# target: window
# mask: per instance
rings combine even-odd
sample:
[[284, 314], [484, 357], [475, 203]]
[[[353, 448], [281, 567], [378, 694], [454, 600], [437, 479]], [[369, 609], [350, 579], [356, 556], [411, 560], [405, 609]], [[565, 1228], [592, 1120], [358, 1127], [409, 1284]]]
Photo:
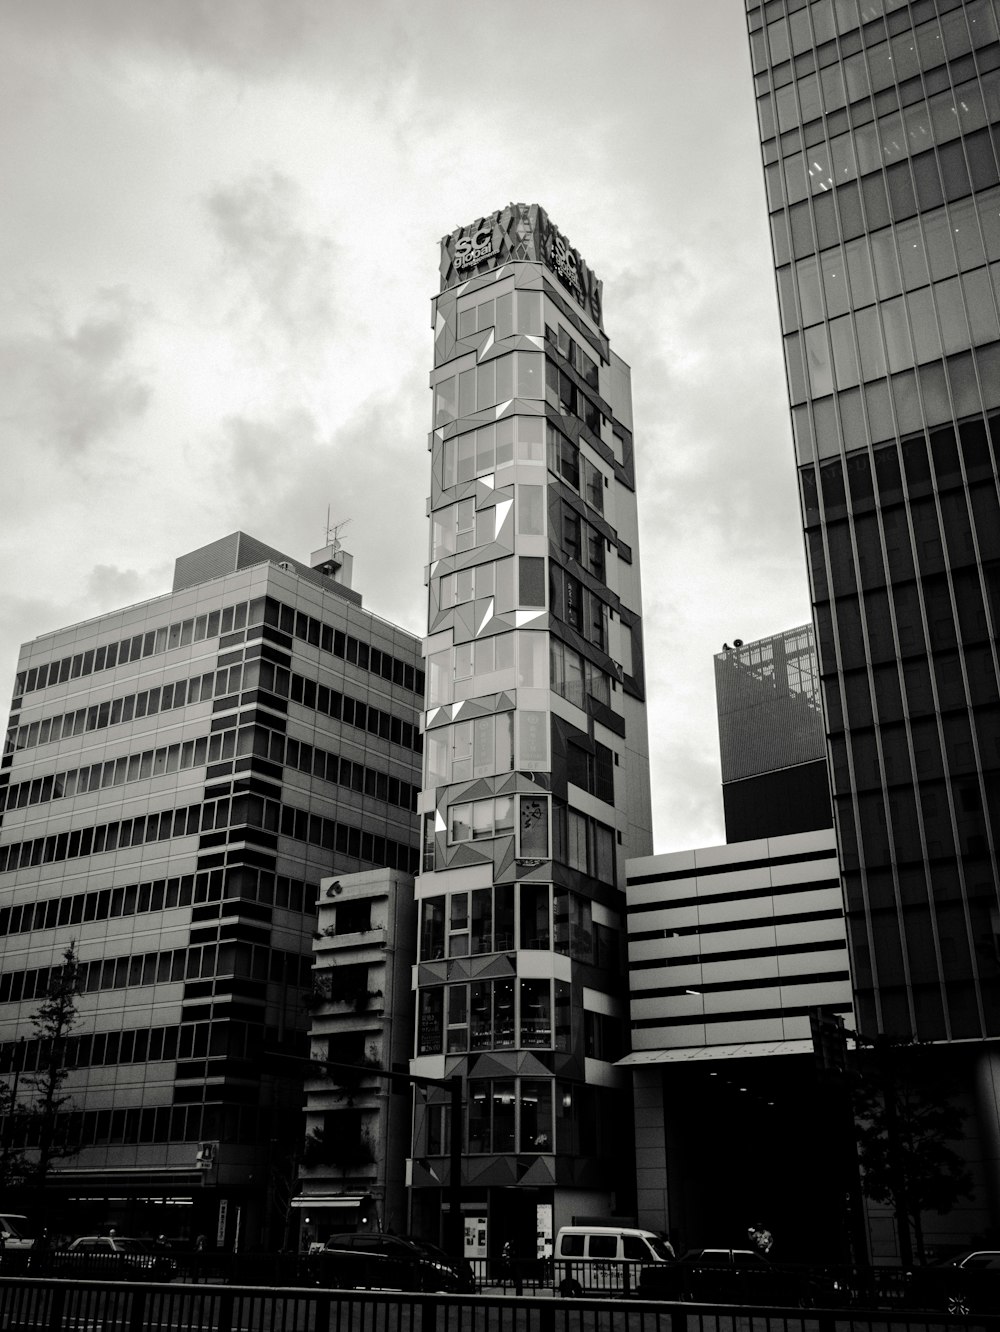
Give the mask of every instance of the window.
[[528, 485], [518, 484], [517, 489], [517, 530], [519, 534], [545, 536], [544, 488], [540, 485]]
[[444, 955], [444, 910], [445, 900], [443, 896], [425, 899], [421, 905], [421, 961], [442, 959]]
[[444, 1001], [444, 987], [423, 988], [420, 992], [418, 1028], [418, 1052], [420, 1055], [442, 1053]]
[[518, 799], [519, 818], [518, 823], [518, 856], [523, 859], [549, 859], [549, 797], [521, 795]]
[[470, 1081], [468, 1111], [468, 1149], [471, 1154], [526, 1154], [553, 1151], [552, 1086], [551, 1080], [503, 1079], [504, 1080]]
[[529, 557], [521, 556], [518, 560], [518, 605], [523, 608], [545, 608], [545, 557]]

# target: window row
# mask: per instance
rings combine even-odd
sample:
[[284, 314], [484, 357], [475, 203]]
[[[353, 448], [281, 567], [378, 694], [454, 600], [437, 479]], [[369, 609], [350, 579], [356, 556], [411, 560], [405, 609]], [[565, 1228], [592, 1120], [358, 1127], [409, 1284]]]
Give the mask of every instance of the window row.
[[473, 415], [477, 412], [518, 398], [539, 399], [543, 398], [543, 355], [539, 352], [518, 351], [494, 358], [439, 381], [434, 389], [434, 426], [441, 426]]
[[420, 904], [420, 961], [428, 961], [516, 950], [553, 951], [589, 965], [605, 968], [619, 966], [619, 931], [608, 925], [593, 921], [593, 902], [580, 894], [555, 885], [524, 882], [518, 885], [506, 884], [426, 898]]
[[765, 67], [768, 56], [772, 64], [777, 64], [852, 30], [882, 14], [907, 7], [909, 0], [863, 0], [861, 16], [858, 11], [858, 0], [813, 0], [812, 4], [785, 18], [770, 18], [766, 28], [762, 26], [754, 30], [754, 70]]
[[7, 753], [17, 751], [75, 736], [219, 697], [256, 686], [259, 678], [259, 662], [249, 662], [244, 666], [237, 665], [116, 698], [10, 729], [7, 738]]
[[605, 479], [601, 470], [586, 457], [577, 446], [551, 422], [546, 422], [547, 457], [548, 469], [578, 491], [588, 504], [603, 514]]
[[586, 353], [580, 345], [560, 323], [555, 329], [546, 324], [545, 329], [545, 339], [556, 348], [561, 356], [571, 364], [587, 385], [595, 390], [599, 390], [599, 367], [592, 357]]
[[291, 671], [286, 667], [263, 660], [260, 664], [260, 688], [309, 709], [418, 753], [422, 750], [422, 739], [417, 725]]
[[310, 744], [290, 738], [279, 732], [259, 726], [253, 728], [253, 754], [325, 781], [406, 810], [415, 811], [418, 788], [415, 784]]
[[435, 510], [432, 515], [431, 534], [431, 562], [436, 561], [448, 555], [468, 550], [480, 545], [490, 544], [496, 540], [502, 518], [495, 504], [477, 511], [475, 498], [471, 497]]
[[[896, 68], [896, 82], [928, 70], [997, 39], [996, 18], [989, 0], [965, 0], [948, 11], [892, 36], [888, 41], [876, 41], [866, 50], [847, 57], [843, 64], [851, 66], [851, 101], [891, 86]], [[785, 63], [790, 57], [817, 48], [821, 66], [838, 59], [840, 48], [832, 39], [859, 26], [856, 0], [819, 0], [785, 19], [780, 17], [750, 35], [755, 73]], [[910, 0], [886, 0], [885, 12], [908, 7]], [[863, 0], [862, 9], [869, 12], [876, 7], [872, 0]], [[860, 20], [865, 23], [877, 15], [870, 12]], [[880, 25], [873, 32], [878, 35], [885, 31]], [[879, 0], [878, 13], [884, 12]]]
[[349, 824], [255, 795], [234, 797], [232, 823], [244, 822], [250, 826], [262, 829], [375, 865], [415, 872], [417, 853], [413, 847]]
[[581, 581], [557, 564], [550, 562], [549, 575], [550, 610], [553, 615], [577, 631], [583, 638], [605, 653], [608, 649], [608, 631], [610, 608], [595, 592], [583, 585]]
[[771, 216], [772, 237], [777, 266], [848, 240], [882, 228], [971, 195], [981, 196], [1000, 182], [990, 131], [984, 129], [968, 134], [962, 141], [955, 141], [815, 195]]
[[550, 1153], [556, 1151], [553, 1112], [553, 1084], [552, 1080], [532, 1081], [523, 1078], [468, 1083], [468, 1127], [467, 1150], [469, 1154]]
[[570, 983], [546, 979], [504, 979], [420, 988], [417, 1022], [418, 1055], [519, 1048], [570, 1050]]
[[[871, 234], [824, 250], [778, 271], [779, 293], [783, 327], [786, 332], [820, 322], [924, 286], [980, 267], [987, 262], [1000, 260], [1000, 189], [992, 189], [977, 197], [936, 209]], [[988, 284], [988, 273], [976, 274], [984, 289]]]
[[[64, 1047], [64, 1064], [70, 1069], [212, 1057], [223, 1057], [243, 1059], [259, 1057], [262, 1051], [262, 1029], [258, 1026], [228, 1020], [211, 1022], [185, 1022], [164, 1027], [123, 1029], [67, 1036]], [[47, 1054], [44, 1042], [34, 1039], [21, 1040], [0, 1043], [0, 1074], [31, 1073], [45, 1066]]]
[[[467, 1129], [463, 1144], [469, 1153], [517, 1154], [524, 1155], [554, 1151], [567, 1159], [596, 1156], [611, 1150], [619, 1132], [621, 1110], [614, 1092], [561, 1081], [513, 1079], [470, 1080], [467, 1085], [466, 1119]], [[450, 1106], [432, 1099], [426, 1110], [421, 1130], [423, 1156], [448, 1156], [451, 1146]]]
[[424, 686], [422, 671], [410, 661], [401, 659], [364, 641], [274, 599], [268, 596], [265, 600], [264, 622], [341, 659], [411, 692], [422, 693]]
[[0, 937], [65, 926], [201, 905], [231, 899], [257, 901], [301, 914], [308, 910], [311, 914], [318, 886], [255, 868], [235, 866], [225, 869], [202, 870], [197, 873], [17, 904], [0, 908]]
[[611, 707], [611, 693], [614, 686], [610, 676], [580, 653], [564, 643], [554, 635], [549, 635], [551, 689], [561, 697], [581, 708], [586, 707], [586, 699], [592, 698], [607, 707]]
[[817, 325], [785, 338], [790, 398], [794, 405], [872, 380], [879, 380], [915, 365], [935, 361], [973, 346], [1000, 340], [1000, 322], [992, 289], [1000, 286], [1000, 260], [986, 274], [985, 270], [964, 274], [835, 319], [824, 325]]
[[[495, 599], [495, 613], [500, 615], [515, 608], [514, 583], [514, 559], [512, 558], [481, 564], [441, 576], [438, 580], [438, 610], [443, 611], [471, 601], [491, 598]], [[521, 488], [541, 491], [540, 487]]]
[[250, 603], [241, 603], [140, 634], [71, 656], [50, 662], [18, 674], [15, 685], [15, 696], [95, 673], [179, 647], [202, 641], [264, 622], [264, 598], [259, 598]]
[[[79, 962], [78, 983], [81, 994], [215, 977], [222, 975], [250, 978], [302, 987], [308, 985], [312, 964], [312, 954], [301, 955], [265, 946], [234, 942], [197, 945], [167, 951], [99, 959]], [[0, 1004], [43, 999], [62, 971], [60, 965], [0, 974]]]
[[580, 565], [592, 576], [603, 582], [606, 577], [605, 538], [601, 531], [588, 522], [570, 505], [564, 500], [558, 500], [559, 527], [558, 540], [562, 555]]
[[544, 461], [544, 436], [545, 422], [542, 416], [510, 416], [447, 439], [441, 445], [442, 472], [441, 483], [445, 490], [481, 475], [491, 474], [498, 468], [515, 462], [540, 463]]
[[573, 869], [609, 884], [616, 884], [616, 840], [614, 830], [594, 819], [566, 806], [555, 804], [553, 808], [553, 858]]
[[436, 728], [427, 732], [425, 738], [426, 760], [426, 786], [434, 787], [510, 771], [515, 768], [514, 751], [513, 712], [505, 712]]
[[544, 396], [547, 403], [562, 414], [577, 417], [593, 435], [600, 437], [603, 415], [600, 409], [583, 390], [578, 387], [570, 375], [558, 367], [553, 361], [545, 359], [545, 389]]
[[519, 687], [547, 688], [549, 683], [545, 653], [546, 635], [529, 631], [512, 631], [465, 642], [432, 654], [427, 659], [427, 707], [431, 709], [456, 700], [456, 683], [471, 680], [474, 684], [462, 692], [467, 696], [481, 696]]
[[789, 205], [907, 157], [915, 157], [936, 145], [948, 143], [996, 121], [1000, 113], [1000, 72], [993, 71], [954, 90], [949, 89], [832, 138], [829, 144], [819, 143], [766, 167], [769, 210], [774, 211], [785, 203]]
[[0, 873], [111, 852], [117, 849], [245, 825], [272, 831], [370, 863], [414, 872], [417, 852], [409, 846], [355, 827], [257, 796], [241, 795], [123, 820], [0, 846]]
[[[92, 1111], [63, 1111], [60, 1116], [60, 1140], [69, 1144], [73, 1152], [92, 1145], [190, 1142], [193, 1159], [194, 1145], [213, 1135], [220, 1136], [218, 1126], [221, 1120], [218, 1110], [200, 1103], [192, 1106], [170, 1105], [155, 1107]], [[225, 1141], [257, 1142], [258, 1116], [255, 1107], [227, 1107]], [[13, 1122], [10, 1130], [13, 1146], [25, 1148], [37, 1147], [41, 1123], [29, 1116], [23, 1116]], [[245, 1117], [245, 1128], [236, 1129], [241, 1117]]]
[[109, 760], [80, 768], [43, 776], [9, 786], [0, 801], [0, 809], [12, 809], [25, 807], [187, 770], [241, 754], [251, 753], [254, 727], [243, 727], [238, 736], [235, 728], [196, 739]]
[[957, 417], [972, 417], [962, 423], [963, 453], [967, 435], [974, 451], [966, 467], [970, 479], [993, 476], [983, 417], [982, 385], [992, 402], [996, 401], [993, 385], [1000, 384], [1000, 343], [994, 342], [898, 373], [886, 379], [868, 382], [861, 388], [850, 389], [792, 408], [796, 453], [801, 463], [811, 463], [814, 458], [836, 460], [845, 452], [853, 455], [873, 443], [879, 454], [898, 437], [946, 425]]
[[520, 289], [494, 298], [483, 299], [482, 291], [465, 297], [460, 297], [457, 303], [457, 334], [460, 339], [471, 337], [476, 333], [495, 329], [495, 337], [498, 342], [517, 334], [540, 336], [543, 330], [542, 295], [539, 291]]
[[566, 772], [568, 781], [606, 803], [614, 805], [614, 752], [598, 742], [587, 742], [586, 737], [580, 736], [581, 743], [575, 743], [572, 737], [566, 747]]
[[[549, 768], [550, 760], [547, 712], [520, 709], [515, 713], [507, 712], [431, 729], [427, 734], [426, 785], [433, 787], [468, 781], [481, 776], [497, 775], [514, 770], [529, 771]], [[516, 716], [516, 753], [514, 746], [514, 721]]]

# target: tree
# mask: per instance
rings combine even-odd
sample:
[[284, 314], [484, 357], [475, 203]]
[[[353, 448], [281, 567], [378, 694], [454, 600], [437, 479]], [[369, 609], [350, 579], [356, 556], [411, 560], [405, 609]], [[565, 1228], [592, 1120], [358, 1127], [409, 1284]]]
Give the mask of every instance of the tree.
[[67, 1048], [70, 1034], [79, 1021], [77, 998], [80, 992], [80, 968], [74, 939], [63, 952], [61, 965], [54, 968], [45, 997], [30, 1018], [38, 1048], [36, 1071], [23, 1079], [35, 1095], [27, 1110], [29, 1121], [29, 1139], [35, 1146], [37, 1154], [28, 1169], [30, 1183], [45, 1185], [53, 1161], [77, 1154], [79, 1147], [68, 1136], [66, 1111], [72, 1099], [63, 1089], [69, 1070], [67, 1063]]
[[27, 1168], [21, 1143], [23, 1136], [22, 1113], [17, 1103], [16, 1092], [18, 1074], [15, 1069], [13, 1084], [0, 1083], [0, 1187], [4, 1192], [23, 1183]]
[[866, 1062], [857, 1079], [854, 1098], [863, 1191], [871, 1200], [893, 1207], [898, 1218], [901, 1259], [907, 1267], [912, 1253], [911, 1229], [919, 1263], [925, 1260], [922, 1214], [930, 1210], [945, 1215], [960, 1198], [971, 1196], [971, 1176], [962, 1157], [948, 1144], [963, 1140], [966, 1112], [948, 1099], [948, 1083], [939, 1066], [939, 1053], [913, 1041], [901, 1042], [881, 1037], [875, 1044], [874, 1059]]

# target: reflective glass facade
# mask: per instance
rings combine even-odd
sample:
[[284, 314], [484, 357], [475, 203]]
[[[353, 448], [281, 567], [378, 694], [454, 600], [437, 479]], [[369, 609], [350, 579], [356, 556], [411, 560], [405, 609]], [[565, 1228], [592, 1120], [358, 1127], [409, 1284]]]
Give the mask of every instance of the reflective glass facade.
[[[539, 206], [514, 204], [443, 239], [440, 291], [435, 299], [428, 626], [422, 869], [416, 889], [420, 911], [414, 1071], [465, 1080], [463, 1206], [493, 1255], [509, 1240], [520, 1257], [534, 1257], [575, 1214], [611, 1214], [616, 1193], [633, 1178], [624, 1074], [613, 1065], [626, 1049], [623, 907], [624, 855], [648, 851], [651, 837], [629, 373], [604, 334], [600, 283]], [[413, 1145], [413, 1222], [416, 1232], [437, 1238], [452, 1126], [445, 1089], [418, 1099]]]
[[773, 0], [747, 6], [788, 379], [860, 1027], [935, 1040], [1000, 1036], [997, 840], [1000, 805], [1000, 720], [996, 639], [1000, 602], [1000, 518], [996, 459], [1000, 443], [1000, 165], [1000, 48], [996, 0]]

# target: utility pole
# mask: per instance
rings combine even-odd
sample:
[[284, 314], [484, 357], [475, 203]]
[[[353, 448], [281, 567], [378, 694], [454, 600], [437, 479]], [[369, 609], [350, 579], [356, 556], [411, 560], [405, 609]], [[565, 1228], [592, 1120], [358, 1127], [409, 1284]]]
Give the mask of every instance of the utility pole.
[[846, 1183], [842, 1220], [845, 1249], [854, 1267], [868, 1266], [868, 1247], [858, 1159], [856, 1129], [850, 1088], [847, 1075], [847, 1030], [842, 1016], [828, 1009], [814, 1006], [809, 1012], [816, 1076], [828, 1089], [834, 1109], [834, 1132], [839, 1140], [834, 1146], [840, 1146]]

